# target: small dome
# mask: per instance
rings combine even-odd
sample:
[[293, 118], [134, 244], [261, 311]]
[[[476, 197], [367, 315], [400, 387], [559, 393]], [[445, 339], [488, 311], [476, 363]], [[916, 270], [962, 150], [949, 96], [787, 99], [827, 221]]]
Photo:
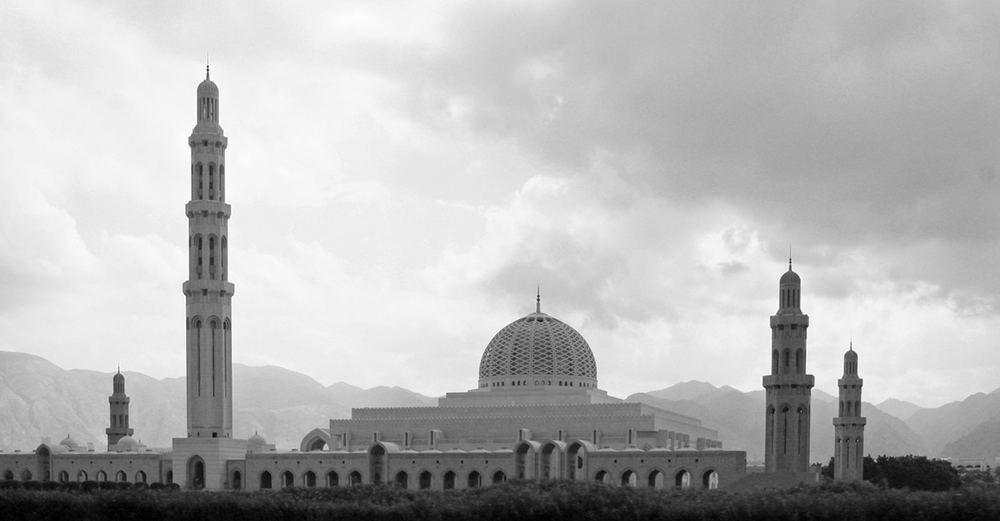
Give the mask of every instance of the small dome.
[[248, 438], [248, 449], [257, 449], [265, 447], [267, 444], [267, 440], [256, 432], [252, 436]]
[[127, 435], [119, 439], [117, 445], [121, 450], [126, 451], [135, 451], [139, 449], [139, 444], [137, 440], [130, 436]]
[[75, 449], [80, 447], [79, 443], [72, 438], [68, 433], [66, 437], [59, 444], [70, 449]]
[[800, 276], [790, 269], [784, 273], [780, 279], [780, 284], [801, 284]]
[[197, 93], [199, 97], [219, 97], [219, 90], [216, 84], [207, 78], [199, 84], [197, 89]]
[[505, 389], [509, 389], [512, 381], [518, 381], [518, 385], [556, 387], [563, 386], [582, 387], [597, 387], [596, 365], [592, 351], [585, 339], [573, 328], [557, 319], [538, 311], [511, 323], [499, 331], [488, 345], [481, 359], [479, 379], [481, 389], [502, 384]]
[[844, 357], [845, 360], [848, 360], [857, 361], [858, 357], [857, 353], [851, 348], [849, 351], [845, 352]]

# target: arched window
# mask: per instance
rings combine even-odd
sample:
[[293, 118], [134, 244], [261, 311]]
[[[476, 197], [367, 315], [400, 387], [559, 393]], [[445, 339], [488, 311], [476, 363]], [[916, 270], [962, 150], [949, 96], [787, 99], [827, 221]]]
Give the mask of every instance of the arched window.
[[631, 470], [626, 470], [621, 477], [621, 485], [623, 486], [636, 487], [637, 481], [636, 473]]
[[605, 483], [609, 481], [610, 476], [608, 472], [604, 470], [599, 470], [595, 475], [595, 481]]
[[137, 483], [146, 483], [147, 481], [147, 477], [145, 472], [141, 470], [140, 470], [136, 472], [134, 482]]
[[718, 488], [719, 482], [719, 478], [718, 473], [714, 470], [708, 470], [703, 474], [702, 479], [702, 488], [713, 490]]
[[690, 487], [690, 482], [691, 476], [689, 472], [685, 470], [680, 470], [675, 476], [675, 488], [686, 489]]
[[21, 475], [22, 481], [30, 481], [32, 478], [32, 474], [29, 469], [25, 469], [22, 473]]
[[507, 480], [506, 474], [502, 470], [498, 470], [493, 474], [492, 479], [492, 484], [498, 484], [506, 482]]
[[339, 486], [339, 476], [335, 471], [331, 471], [327, 473], [326, 479], [328, 488], [333, 488]]
[[14, 480], [15, 476], [13, 471], [9, 469], [8, 469], [4, 471], [3, 478], [5, 480]]
[[225, 168], [224, 164], [219, 164], [219, 195], [220, 193], [219, 201], [225, 201]]
[[203, 165], [199, 162], [196, 167], [197, 173], [197, 195], [196, 199], [200, 200], [203, 199], [204, 179]]
[[168, 470], [165, 475], [165, 481], [168, 485], [173, 483], [173, 475], [172, 470]]
[[284, 471], [281, 475], [281, 488], [289, 488], [294, 486], [294, 477], [291, 471]]
[[352, 471], [349, 475], [349, 482], [350, 486], [358, 486], [362, 484], [362, 474], [358, 471]]
[[790, 367], [790, 351], [786, 348], [783, 352], [784, 366], [786, 369]]
[[443, 479], [443, 488], [446, 490], [455, 489], [455, 473], [449, 470], [444, 474]]
[[202, 280], [203, 276], [203, 254], [204, 246], [203, 237], [200, 235], [195, 235], [195, 242], [197, 254], [196, 269], [197, 278]]
[[265, 471], [261, 474], [260, 481], [260, 489], [272, 489], [272, 477], [269, 471]]
[[121, 470], [116, 473], [116, 476], [115, 481], [118, 482], [127, 482], [127, 474], [122, 470]]
[[58, 477], [58, 481], [61, 483], [67, 483], [69, 480], [69, 475], [67, 471], [64, 470], [59, 472]]
[[209, 277], [211, 280], [215, 280], [217, 276], [216, 263], [216, 251], [217, 241], [216, 236], [212, 235], [209, 238]]
[[209, 200], [215, 200], [215, 167], [214, 163], [209, 163]]
[[235, 490], [242, 490], [242, 475], [240, 471], [236, 469], [233, 473], [231, 480], [231, 488]]
[[428, 471], [422, 471], [419, 476], [419, 488], [422, 490], [427, 490], [431, 488], [432, 480], [432, 474]]
[[649, 473], [647, 481], [648, 487], [654, 489], [662, 489], [664, 485], [663, 473], [658, 470], [654, 470]]
[[316, 474], [312, 471], [307, 471], [303, 477], [303, 481], [304, 485], [308, 488], [314, 488], [316, 485]]
[[98, 482], [103, 482], [107, 481], [107, 475], [105, 471], [101, 470], [96, 473], [95, 480]]
[[405, 471], [401, 471], [396, 474], [394, 481], [394, 485], [400, 488], [406, 489], [408, 486], [408, 475]]
[[482, 479], [481, 474], [477, 471], [473, 471], [468, 475], [467, 484], [468, 488], [477, 488], [481, 487], [482, 483]]
[[227, 242], [227, 238], [224, 234], [221, 238], [221, 260], [220, 258], [222, 272], [221, 276], [221, 280], [227, 280], [228, 253]]

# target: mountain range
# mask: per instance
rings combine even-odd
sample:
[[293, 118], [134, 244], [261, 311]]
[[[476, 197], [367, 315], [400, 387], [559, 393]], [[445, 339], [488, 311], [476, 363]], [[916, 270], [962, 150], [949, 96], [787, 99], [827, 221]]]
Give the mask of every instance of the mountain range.
[[[44, 436], [56, 443], [68, 434], [80, 443], [91, 443], [102, 451], [108, 419], [108, 396], [111, 390], [111, 373], [63, 369], [42, 358], [21, 352], [0, 351], [0, 449], [33, 449]], [[326, 386], [303, 374], [273, 366], [256, 367], [234, 364], [235, 436], [245, 438], [257, 432], [282, 449], [298, 447], [303, 436], [315, 427], [326, 427], [329, 419], [350, 417], [350, 408], [435, 406], [437, 399], [399, 387], [361, 388], [341, 382]], [[988, 394], [980, 393], [933, 409], [894, 399], [875, 404], [863, 403], [862, 412], [867, 418], [865, 449], [871, 455], [921, 454], [934, 457], [985, 458], [990, 465], [1000, 454], [1000, 388]], [[725, 448], [747, 451], [748, 462], [763, 461], [764, 436], [764, 390], [745, 392], [726, 386], [718, 387], [704, 382], [688, 381], [662, 389], [630, 395], [625, 400], [641, 402], [701, 419], [704, 425], [717, 430]], [[127, 392], [131, 398], [130, 420], [137, 439], [149, 447], [170, 447], [172, 437], [185, 435], [184, 378], [155, 379], [139, 373], [125, 372]], [[811, 460], [825, 463], [832, 456], [833, 440], [832, 420], [837, 410], [837, 398], [817, 389], [813, 391], [811, 423]]]

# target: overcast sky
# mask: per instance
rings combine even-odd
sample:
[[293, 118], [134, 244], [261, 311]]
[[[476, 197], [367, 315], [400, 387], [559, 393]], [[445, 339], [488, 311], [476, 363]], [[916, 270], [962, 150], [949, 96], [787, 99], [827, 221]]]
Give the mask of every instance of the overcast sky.
[[772, 2], [362, 2], [2, 2], [0, 12], [0, 349], [34, 353], [66, 368], [127, 369], [161, 377], [183, 376], [187, 221], [183, 207], [190, 197], [188, 137], [195, 122], [195, 88], [203, 78], [207, 53], [221, 94], [221, 123], [229, 139], [227, 169], [235, 361], [252, 365], [274, 364], [308, 374], [324, 384], [397, 385], [430, 395], [476, 388], [480, 356], [496, 330], [533, 310], [536, 284], [541, 284], [543, 310], [580, 330], [595, 352], [600, 386], [618, 397], [693, 379], [755, 391], [770, 368], [768, 318], [778, 307], [777, 285], [791, 246], [810, 320], [808, 369], [821, 389], [835, 394], [844, 352], [853, 337], [869, 402], [895, 397], [929, 407], [1000, 387], [1000, 178], [1000, 4], [902, 1]]

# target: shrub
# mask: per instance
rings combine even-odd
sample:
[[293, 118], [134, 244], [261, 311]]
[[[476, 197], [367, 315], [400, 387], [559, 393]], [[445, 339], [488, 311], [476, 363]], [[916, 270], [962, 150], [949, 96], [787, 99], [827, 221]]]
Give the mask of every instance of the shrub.
[[41, 490], [42, 486], [41, 482], [34, 480], [30, 480], [22, 482], [22, 487], [26, 490]]
[[64, 484], [59, 482], [53, 481], [44, 481], [41, 485], [42, 489], [50, 491], [54, 490], [58, 490], [63, 488]]
[[89, 480], [81, 483], [81, 489], [85, 492], [90, 492], [94, 490], [98, 489], [100, 484], [95, 481]]

